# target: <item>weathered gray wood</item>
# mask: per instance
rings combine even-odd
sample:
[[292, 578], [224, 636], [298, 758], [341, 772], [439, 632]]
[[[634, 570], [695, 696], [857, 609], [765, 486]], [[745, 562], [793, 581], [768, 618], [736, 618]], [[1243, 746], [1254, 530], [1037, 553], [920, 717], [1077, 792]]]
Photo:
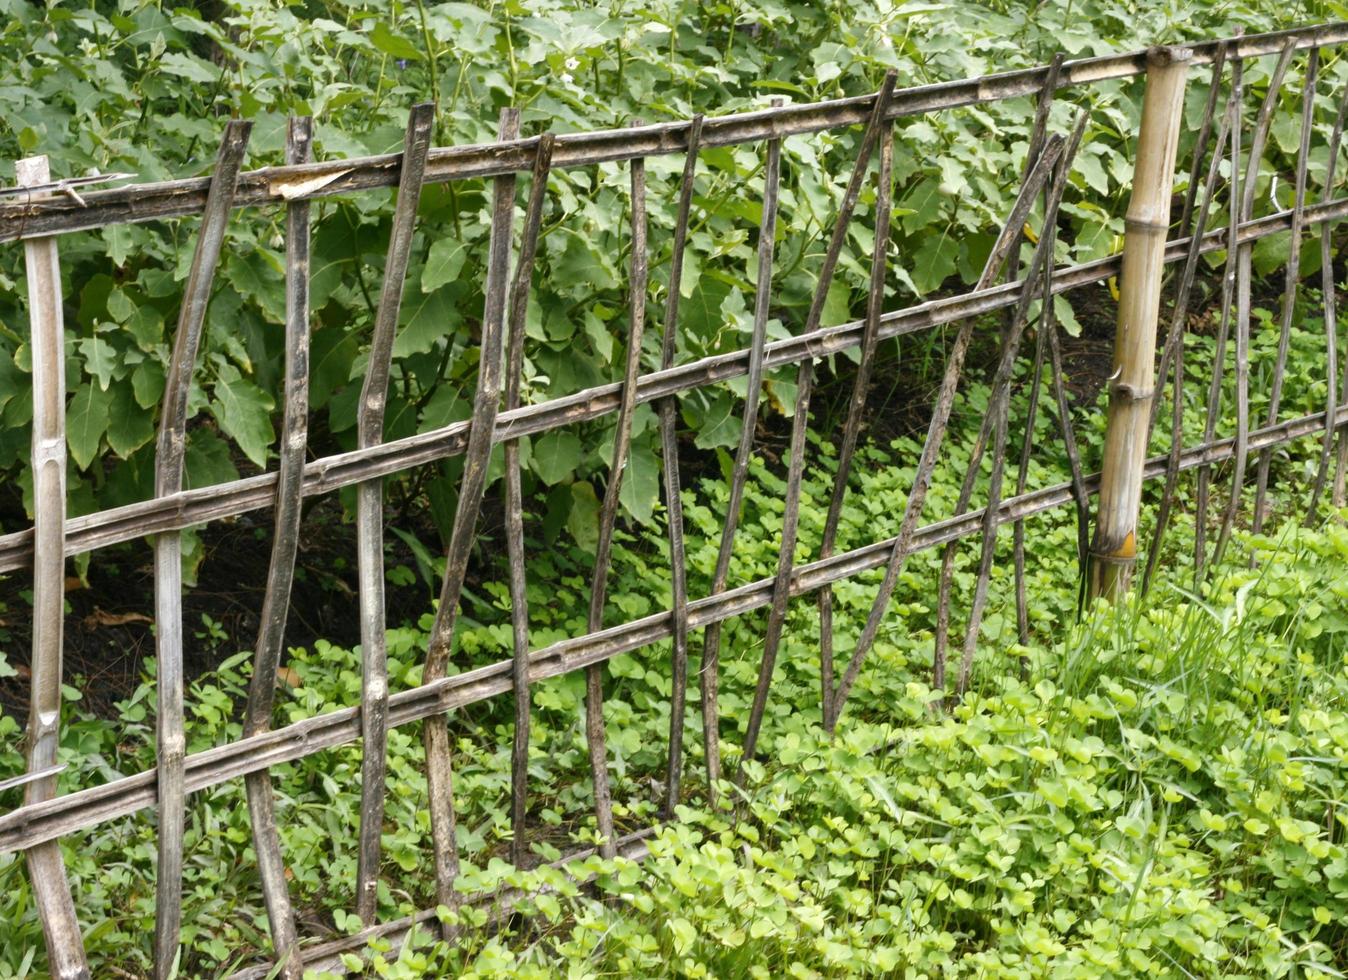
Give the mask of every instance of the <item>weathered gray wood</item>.
[[[31, 688], [27, 734], [27, 780], [24, 791], [24, 805], [39, 803], [56, 796], [62, 699], [65, 554], [63, 541], [66, 505], [66, 443], [63, 304], [57, 240], [53, 238], [37, 238], [26, 241], [24, 259], [28, 293], [33, 400], [31, 450], [35, 543], [33, 565]], [[59, 844], [54, 839], [28, 850], [26, 860], [48, 953], [48, 969], [57, 980], [89, 978], [81, 934]], [[48, 184], [50, 177], [47, 157], [39, 156], [15, 162], [18, 184], [31, 188]]]
[[[1223, 274], [1212, 373], [1209, 384], [1203, 440], [1208, 443], [1214, 439], [1220, 409], [1228, 339], [1234, 298], [1238, 247], [1228, 247]], [[1228, 241], [1235, 239], [1241, 218], [1241, 177], [1240, 172], [1244, 89], [1242, 62], [1236, 59], [1232, 65], [1232, 82], [1229, 100], [1232, 116], [1230, 135], [1228, 191]], [[1195, 537], [1194, 556], [1195, 582], [1201, 581], [1206, 564], [1211, 468], [1204, 466], [1199, 469], [1196, 480], [1195, 503]]]
[[[1057, 329], [1052, 297], [1052, 255], [1045, 258], [1041, 275], [1041, 306], [1036, 330], [1035, 347], [1030, 375], [1031, 386], [1027, 405], [1016, 477], [1014, 495], [1023, 494], [1027, 487], [1042, 387], [1049, 335]], [[1018, 641], [1023, 647], [1030, 642], [1029, 604], [1026, 578], [1025, 523], [1018, 520], [1013, 527], [1013, 585]]]
[[[774, 601], [769, 611], [757, 684], [744, 738], [741, 765], [753, 757], [767, 702], [790, 597], [790, 570], [794, 565], [813, 373], [813, 360], [806, 358], [798, 366], [796, 395], [790, 443], [785, 505], [780, 541]], [[897, 73], [892, 70], [887, 73], [864, 132], [851, 175], [837, 214], [803, 332], [808, 335], [819, 329], [823, 308], [849, 228], [850, 221], [883, 127], [890, 126], [886, 113], [897, 81]]]
[[[669, 748], [663, 814], [666, 819], [672, 818], [680, 798], [682, 765], [682, 751], [686, 706], [688, 659], [686, 560], [676, 426], [677, 400], [672, 395], [659, 402], [659, 421], [670, 557], [673, 628], [671, 655], [671, 702]], [[693, 118], [682, 179], [671, 252], [670, 275], [662, 328], [661, 369], [674, 367], [677, 344], [677, 326], [682, 273], [701, 136], [702, 118], [700, 114]], [[708, 731], [710, 745], [717, 740], [714, 724]]]
[[[621, 402], [619, 408], [609, 478], [601, 508], [587, 629], [592, 633], [603, 631], [603, 615], [612, 545], [623, 476], [629, 454], [633, 413], [635, 409], [644, 326], [648, 267], [644, 159], [638, 158], [631, 161], [631, 262], [629, 300], [629, 325]], [[600, 854], [605, 858], [613, 858], [616, 849], [603, 714], [603, 666], [597, 662], [586, 669], [585, 730], [593, 780], [595, 812]]]
[[[1036, 274], [1047, 276], [1043, 290], [1045, 302], [1051, 305], [1051, 250], [1036, 246], [1028, 277], [1023, 284], [1021, 299], [1006, 321], [1002, 339], [1002, 366], [992, 387], [992, 400], [984, 416], [967, 464], [955, 507], [955, 514], [966, 512], [970, 506], [981, 469], [981, 463], [990, 439], [1005, 437], [996, 430], [994, 405], [1002, 396], [1002, 386], [1009, 390], [1010, 373], [1018, 343], [1018, 331], [1023, 329], [1029, 294], [1025, 290], [1032, 289]], [[948, 639], [956, 544], [948, 544], [943, 554], [938, 586], [936, 627], [934, 632], [933, 685], [942, 690], [945, 686]], [[1022, 607], [1020, 596], [1023, 590], [1023, 551], [1017, 548], [1014, 555], [1018, 609]], [[1028, 467], [1028, 439], [1033, 427], [1033, 416], [1038, 394], [1036, 384], [1032, 390], [1030, 419], [1027, 424], [1027, 434], [1025, 468]], [[1011, 257], [1018, 260], [1022, 225], [1013, 229]], [[1053, 194], [1046, 183], [1044, 194], [1046, 214], [1050, 206], [1056, 216], [1056, 204], [1051, 204]], [[1001, 258], [993, 254], [984, 268], [1000, 268]], [[1041, 233], [1049, 234], [1051, 230], [1046, 221]], [[1074, 156], [1076, 147], [1074, 142], [1068, 151]], [[1061, 153], [1054, 168], [1055, 173], [1062, 160]], [[1028, 178], [1032, 167], [1027, 167], [1024, 179]], [[1036, 158], [1043, 148], [1035, 148]], [[1003, 416], [1000, 425], [1007, 425]]]
[[[968, 689], [972, 673], [973, 659], [987, 598], [998, 530], [998, 510], [1002, 496], [1004, 471], [1006, 459], [1011, 382], [1020, 341], [1026, 326], [1029, 306], [1037, 292], [1048, 306], [1054, 251], [1057, 233], [1057, 216], [1062, 194], [1055, 189], [1065, 185], [1088, 121], [1088, 113], [1083, 110], [1058, 162], [1046, 201], [1044, 222], [1031, 267], [1040, 266], [1046, 283], [1041, 291], [1036, 291], [1033, 278], [1027, 281], [1021, 302], [1014, 310], [1005, 341], [1002, 360], [992, 383], [994, 396], [989, 405], [988, 427], [995, 433], [987, 504], [982, 525], [980, 562], [964, 640], [957, 689], [962, 696]], [[1042, 350], [1035, 362], [1036, 373], [1042, 364]]]
[[[1214, 566], [1219, 563], [1229, 542], [1242, 497], [1248, 456], [1249, 412], [1249, 349], [1252, 318], [1251, 291], [1253, 246], [1243, 245], [1237, 249], [1235, 292], [1236, 311], [1235, 316], [1236, 448], [1230, 493], [1212, 558]], [[1288, 43], [1284, 47], [1269, 81], [1268, 90], [1253, 131], [1240, 200], [1240, 214], [1245, 219], [1252, 215], [1258, 173], [1283, 81], [1296, 49], [1294, 44]], [[1298, 221], [1295, 212], [1292, 220]]]
[[[758, 415], [764, 371], [767, 327], [772, 293], [772, 276], [779, 200], [781, 140], [769, 140], [766, 145], [763, 198], [758, 233], [754, 316], [749, 348], [745, 400], [741, 415], [741, 429], [729, 483], [729, 494], [710, 592], [713, 597], [723, 593], [727, 587], [735, 537], [739, 522]], [[721, 625], [719, 621], [708, 625], [704, 633], [700, 686], [702, 705], [708, 803], [715, 805], [721, 773], [720, 755], [719, 668]]]
[[[1049, 257], [1044, 275], [1044, 307], [1037, 333], [1035, 361], [1021, 458], [1017, 476], [1017, 493], [1023, 492], [1028, 478], [1029, 459], [1038, 407], [1047, 334], [1056, 328], [1053, 318], [1051, 284], [1053, 259]], [[1021, 180], [1028, 174], [1042, 149], [1054, 95], [1064, 56], [1060, 51], [1050, 64], [1050, 73], [1037, 100], [1035, 118]], [[1015, 523], [1013, 530], [1014, 589], [1019, 637], [1022, 644], [1028, 643], [1029, 633], [1027, 596], [1025, 578], [1025, 527], [1023, 521]], [[1014, 253], [1020, 255], [1019, 240]]]
[[[179, 953], [185, 793], [184, 780], [185, 741], [183, 703], [182, 556], [179, 532], [162, 533], [154, 543], [157, 672], [156, 676], [159, 827], [156, 890], [155, 973], [158, 980], [167, 980], [176, 970]], [[188, 400], [206, 312], [236, 188], [240, 166], [252, 123], [235, 119], [226, 125], [183, 298], [165, 387], [156, 450], [155, 495], [161, 497], [181, 491], [184, 473]]]
[[[67, 556], [270, 507], [275, 499], [276, 473], [254, 476], [69, 519], [66, 524]], [[334, 455], [305, 464], [304, 497], [315, 496], [464, 453], [470, 423], [456, 422], [428, 432]], [[501, 442], [597, 418], [617, 411], [622, 384], [611, 383], [500, 414], [494, 441]], [[1013, 306], [1019, 295], [1018, 284], [1010, 283], [928, 301], [883, 315], [880, 340], [928, 330]], [[746, 375], [749, 353], [747, 349], [708, 357], [642, 376], [638, 383], [638, 404], [653, 402], [676, 393]], [[864, 319], [767, 344], [764, 367], [769, 368], [825, 357], [859, 346], [864, 329]], [[1119, 255], [1057, 269], [1052, 290], [1057, 296], [1119, 275]], [[23, 569], [32, 561], [32, 529], [0, 535], [0, 572]], [[1290, 229], [1291, 209], [1241, 223], [1234, 233], [1237, 243], [1251, 243]], [[1348, 217], [1348, 197], [1305, 208], [1305, 226], [1326, 224]], [[1202, 254], [1225, 250], [1233, 232], [1227, 228], [1209, 231], [1202, 240]], [[1166, 242], [1165, 260], [1168, 264], [1184, 260], [1190, 243], [1186, 237]]]
[[[505, 513], [512, 629], [512, 678], [515, 702], [512, 755], [511, 838], [511, 862], [522, 867], [527, 853], [527, 796], [530, 725], [530, 701], [528, 672], [529, 638], [527, 590], [523, 526], [523, 501], [518, 440], [510, 440], [504, 444]], [[551, 133], [540, 140], [512, 291], [508, 328], [505, 408], [508, 412], [520, 405], [527, 309], [554, 145]]]
[[[1280, 411], [1292, 325], [1299, 283], [1303, 225], [1311, 135], [1314, 124], [1315, 88], [1318, 75], [1319, 49], [1312, 49], [1308, 55], [1303, 79], [1300, 139], [1295, 171], [1294, 189], [1293, 224], [1290, 235], [1284, 289], [1281, 300], [1281, 316], [1279, 340], [1270, 388], [1267, 424], [1276, 423]], [[1260, 533], [1264, 527], [1266, 497], [1273, 451], [1265, 450], [1257, 457], [1256, 490], [1252, 527], [1254, 533]]]
[[1089, 552], [1090, 516], [1089, 498], [1080, 457], [1080, 452], [1064, 381], [1065, 375], [1062, 359], [1057, 322], [1053, 319], [1047, 329], [1051, 373], [1060, 431], [1071, 474], [1070, 485], [1077, 516], [1078, 538], [1078, 580], [1083, 586]]
[[[310, 203], [297, 200], [286, 207], [286, 335], [284, 403], [272, 550], [243, 728], [245, 737], [270, 729], [291, 593], [302, 512], [302, 478], [307, 444], [309, 331]], [[280, 977], [286, 980], [301, 980], [304, 970], [286, 878], [275, 813], [274, 796], [268, 772], [250, 774], [245, 782], [254, 848]], [[303, 163], [311, 157], [313, 121], [307, 116], [288, 120], [286, 153], [287, 163]]]
[[[434, 681], [446, 675], [456, 619], [480, 510], [500, 402], [504, 319], [508, 285], [515, 191], [514, 173], [495, 178], [477, 383], [472, 421], [440, 597], [431, 631], [422, 683]], [[452, 791], [452, 771], [447, 716], [438, 715], [427, 719], [423, 730], [438, 903], [453, 908], [458, 904], [454, 883], [459, 870]], [[499, 126], [502, 142], [518, 136], [520, 117], [516, 108], [501, 109]]]
[[[881, 136], [880, 163], [877, 175], [875, 242], [871, 263], [865, 331], [841, 441], [830, 503], [825, 522], [819, 555], [822, 560], [833, 554], [854, 453], [858, 439], [877, 347], [880, 321], [883, 310], [892, 207], [893, 131], [887, 128]], [[833, 732], [835, 721], [833, 693], [835, 682], [832, 627], [832, 587], [827, 585], [818, 592], [821, 664], [821, 713], [824, 730]]]
[[[971, 318], [963, 321], [946, 358], [946, 364], [911, 490], [907, 498], [899, 532], [886, 564], [885, 575], [834, 698], [834, 716], [836, 720], [878, 632], [917, 524], [948, 424], [965, 359], [973, 336], [974, 322]], [[991, 288], [1009, 257], [1014, 242], [1018, 240], [1030, 211], [1062, 151], [1061, 138], [1050, 140], [1022, 184], [1016, 199], [981, 273], [975, 292]], [[934, 676], [944, 683], [944, 663], [938, 656], [934, 663]], [[1017, 303], [1023, 291], [1023, 284], [1017, 284]]]
[[[110, 224], [153, 220], [202, 212], [207, 189], [205, 178], [190, 178], [88, 193], [84, 206], [62, 199], [46, 202], [0, 203], [0, 241], [101, 227]], [[328, 161], [301, 167], [270, 167], [243, 175], [237, 204], [242, 207], [281, 202], [297, 192], [310, 199], [397, 185], [401, 162], [398, 154]], [[868, 96], [740, 113], [706, 120], [703, 146], [718, 147], [858, 125], [869, 117], [876, 96]], [[892, 119], [1034, 95], [1042, 90], [1048, 65], [999, 74], [914, 87], [897, 92], [885, 116]], [[563, 168], [686, 152], [690, 122], [683, 120], [637, 128], [573, 134], [558, 137], [553, 166]], [[493, 144], [440, 148], [429, 157], [428, 182], [492, 177], [529, 170], [536, 155], [537, 136], [503, 147]], [[1334, 23], [1242, 37], [1233, 42], [1228, 58], [1245, 59], [1278, 53], [1289, 40], [1300, 50], [1348, 42], [1348, 23]], [[1146, 70], [1146, 51], [1135, 51], [1063, 63], [1058, 88], [1074, 87], [1140, 75]], [[1216, 40], [1191, 44], [1194, 66], [1211, 63], [1224, 42]]]
[[[1326, 339], [1326, 414], [1330, 419], [1336, 416], [1338, 403], [1348, 400], [1348, 391], [1341, 397], [1338, 390], [1338, 373], [1337, 288], [1332, 261], [1333, 251], [1328, 228], [1322, 228], [1320, 233], [1322, 301]], [[1328, 147], [1328, 156], [1322, 198], [1331, 200], [1344, 129], [1345, 117], [1348, 112], [1348, 86], [1340, 94], [1339, 106]], [[1326, 429], [1306, 516], [1307, 524], [1317, 520], [1320, 498], [1325, 488], [1335, 436], [1335, 428]], [[1332, 504], [1338, 508], [1344, 505], [1344, 472], [1348, 467], [1348, 442], [1340, 432], [1339, 462], [1332, 493]]]
[[[356, 890], [356, 915], [368, 925], [375, 920], [385, 791], [388, 690], [385, 620], [383, 548], [383, 486], [378, 476], [357, 485], [357, 546], [362, 658], [362, 780]], [[357, 417], [357, 437], [360, 448], [366, 449], [383, 441], [383, 427], [391, 359], [416, 216], [434, 124], [434, 105], [426, 102], [412, 107], [407, 125], [398, 191], [383, 282]]]

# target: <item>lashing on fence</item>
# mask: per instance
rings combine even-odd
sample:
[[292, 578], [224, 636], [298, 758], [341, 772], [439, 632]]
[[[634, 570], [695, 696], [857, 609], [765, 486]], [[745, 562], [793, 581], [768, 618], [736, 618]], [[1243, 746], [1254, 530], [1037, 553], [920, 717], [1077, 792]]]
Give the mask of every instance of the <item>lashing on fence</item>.
[[[796, 106], [577, 134], [521, 137], [519, 111], [503, 109], [496, 144], [433, 147], [434, 106], [412, 107], [401, 154], [312, 163], [312, 122], [291, 120], [283, 166], [243, 172], [249, 124], [229, 122], [210, 177], [105, 190], [50, 178], [44, 157], [19, 162], [20, 194], [0, 193], [0, 241], [24, 241], [33, 353], [34, 528], [0, 536], [0, 572], [32, 567], [35, 586], [31, 713], [23, 805], [0, 816], [0, 851], [25, 851], [55, 976], [89, 976], [59, 838], [150, 807], [158, 809], [156, 975], [167, 976], [181, 963], [182, 867], [186, 795], [243, 777], [277, 974], [293, 979], [378, 935], [397, 935], [435, 918], [434, 910], [381, 924], [378, 912], [389, 728], [422, 722], [437, 903], [451, 908], [474, 899], [459, 889], [449, 713], [504, 694], [514, 695], [509, 858], [528, 863], [530, 686], [550, 677], [585, 671], [584, 732], [593, 782], [598, 855], [640, 857], [654, 828], [618, 826], [603, 715], [605, 663], [623, 653], [670, 640], [671, 724], [660, 814], [669, 821], [682, 797], [690, 659], [701, 631], [698, 686], [705, 770], [693, 793], [716, 805], [725, 725], [717, 692], [725, 621], [766, 608], [766, 627], [736, 777], [757, 751], [792, 599], [814, 592], [819, 609], [820, 721], [832, 733], [888, 618], [906, 559], [917, 551], [940, 548], [932, 685], [954, 699], [969, 688], [1003, 524], [1011, 524], [1017, 639], [1029, 643], [1025, 519], [1070, 504], [1076, 508], [1079, 563], [1126, 579], [1133, 556], [1117, 552], [1119, 528], [1135, 538], [1137, 511], [1088, 538], [1089, 497], [1105, 483], [1108, 507], [1124, 513], [1146, 479], [1163, 481], [1142, 587], [1153, 581], [1182, 473], [1197, 469], [1196, 544], [1200, 569], [1230, 546], [1254, 455], [1253, 529], [1263, 527], [1275, 449], [1299, 438], [1320, 439], [1307, 521], [1325, 497], [1342, 507], [1348, 458], [1348, 390], [1341, 391], [1330, 228], [1348, 209], [1334, 194], [1348, 95], [1340, 93], [1318, 203], [1309, 204], [1322, 47], [1348, 41], [1345, 24], [1084, 60], [953, 83], [901, 89], [893, 72], [873, 96]], [[68, 520], [65, 512], [65, 401], [58, 236], [115, 224], [200, 214], [202, 221], [184, 291], [160, 420], [153, 499]], [[158, 708], [156, 769], [57, 795], [64, 561], [69, 555], [154, 536]], [[215, 270], [235, 208], [283, 207], [286, 249], [284, 400], [277, 471], [199, 490], [182, 489], [188, 400]], [[903, 117], [1028, 96], [1036, 98], [1018, 190], [973, 289], [886, 312], [894, 190], [895, 121]], [[557, 169], [627, 164], [628, 316], [622, 379], [541, 403], [524, 399], [526, 324], [551, 176]], [[491, 222], [472, 417], [417, 435], [385, 441], [384, 422], [397, 326], [423, 188], [429, 183], [486, 178]], [[202, 752], [185, 752], [181, 540], [184, 528], [272, 506], [275, 531], [241, 739]], [[308, 461], [310, 203], [318, 198], [396, 186], [387, 255], [358, 410], [356, 449]], [[615, 425], [583, 634], [530, 649], [520, 438], [612, 416]], [[306, 498], [355, 487], [362, 665], [361, 703], [274, 728], [275, 691]], [[703, 150], [753, 144], [763, 159], [752, 325], [746, 348], [678, 362], [680, 282]], [[270, 775], [271, 767], [359, 740], [363, 751], [354, 907], [364, 931], [317, 945], [300, 936], [286, 875]], [[1060, 207], [1092, 113], [1081, 107], [1063, 133], [1050, 126], [1054, 102], [1084, 85], [1145, 74], [1155, 133], [1140, 140], [1138, 174], [1166, 191], [1147, 207], [1135, 193], [1125, 254], [1065, 267], [1056, 263]], [[953, 326], [909, 494], [895, 536], [838, 552], [841, 525], [880, 341]], [[385, 646], [383, 477], [456, 457], [465, 464], [420, 686], [391, 692]], [[1131, 428], [1125, 486], [1112, 480], [1109, 442], [1104, 475], [1086, 473], [1066, 385], [1055, 297], [1123, 274], [1128, 324], [1143, 323], [1140, 353], [1120, 352], [1109, 409]], [[800, 330], [769, 342], [784, 139], [862, 126]], [[656, 407], [670, 563], [671, 608], [605, 628], [607, 587], [636, 410], [643, 403]], [[708, 594], [690, 599], [677, 432], [678, 395], [743, 377], [747, 385]], [[733, 585], [731, 569], [767, 371], [795, 366], [796, 380], [778, 557], [772, 577]], [[454, 636], [495, 445], [502, 444], [511, 657], [451, 675]], [[817, 556], [797, 558], [816, 359], [857, 351]], [[1281, 413], [1304, 235], [1320, 229], [1327, 391], [1323, 411], [1284, 420]], [[928, 491], [945, 447], [969, 352], [991, 314], [999, 320], [987, 403], [952, 513], [921, 525]], [[1201, 260], [1225, 251], [1205, 432], [1196, 446], [1182, 442], [1186, 334]], [[650, 259], [645, 159], [682, 153], [657, 369], [643, 366]], [[1289, 241], [1266, 415], [1251, 419], [1252, 256], [1256, 242], [1286, 231]], [[1255, 218], [1255, 189], [1284, 84], [1303, 58], [1292, 207]], [[864, 318], [825, 328], [822, 313], [864, 192], [873, 178], [873, 238]], [[1194, 65], [1212, 66], [1178, 221], [1171, 222], [1169, 192], [1185, 73]], [[834, 584], [876, 570], [880, 581], [840, 676], [835, 663]], [[1036, 418], [1047, 403], [1071, 479], [1030, 489]], [[951, 640], [956, 547], [968, 537], [980, 538], [974, 585], [961, 640]], [[1242, 149], [1245, 62], [1277, 56], [1246, 150]], [[1207, 535], [1216, 465], [1231, 463], [1232, 480], [1210, 551]], [[1154, 355], [1162, 267], [1178, 267], [1159, 362]], [[1146, 453], [1169, 377], [1171, 438], [1163, 456]], [[1234, 434], [1217, 437], [1231, 350]], [[1013, 465], [1012, 393], [1029, 383]], [[521, 174], [529, 180], [517, 247], [515, 222]], [[1212, 227], [1219, 196], [1229, 215], [1224, 227]]]

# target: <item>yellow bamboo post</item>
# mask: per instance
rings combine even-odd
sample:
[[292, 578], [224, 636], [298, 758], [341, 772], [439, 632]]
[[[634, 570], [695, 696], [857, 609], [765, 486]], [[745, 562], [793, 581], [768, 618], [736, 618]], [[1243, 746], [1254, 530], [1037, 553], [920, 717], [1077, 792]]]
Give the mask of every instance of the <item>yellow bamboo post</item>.
[[1174, 172], [1187, 71], [1193, 51], [1182, 47], [1154, 47], [1148, 51], [1146, 80], [1122, 262], [1121, 285], [1095, 537], [1091, 547], [1090, 594], [1113, 600], [1127, 590], [1137, 550], [1136, 535], [1151, 402], [1154, 396], [1155, 353], [1166, 237], [1168, 232]]

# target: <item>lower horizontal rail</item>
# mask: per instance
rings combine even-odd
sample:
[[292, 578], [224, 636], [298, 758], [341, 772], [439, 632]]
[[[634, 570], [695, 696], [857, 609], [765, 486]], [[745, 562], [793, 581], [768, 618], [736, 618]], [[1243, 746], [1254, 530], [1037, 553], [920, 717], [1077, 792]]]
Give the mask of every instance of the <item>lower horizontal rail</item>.
[[[269, 473], [85, 515], [66, 521], [66, 552], [69, 556], [171, 530], [178, 530], [272, 506], [275, 498], [277, 474]], [[412, 436], [315, 460], [305, 465], [302, 493], [307, 498], [465, 453], [471, 419]], [[499, 413], [492, 441], [499, 443], [602, 417], [617, 411], [622, 385], [615, 383]], [[1014, 306], [1024, 284], [1015, 282], [930, 301], [883, 315], [879, 334], [881, 340], [929, 330]], [[749, 350], [740, 350], [645, 374], [638, 379], [637, 403], [648, 402], [748, 374]], [[772, 343], [765, 348], [765, 366], [769, 369], [838, 353], [861, 346], [865, 322], [860, 320]], [[1116, 255], [1054, 271], [1052, 283], [1055, 295], [1104, 281], [1120, 273], [1121, 257]], [[29, 529], [0, 536], [0, 572], [22, 569], [32, 564], [33, 532]], [[1242, 223], [1236, 239], [1249, 243], [1291, 229], [1291, 210]], [[1305, 208], [1302, 227], [1348, 218], [1348, 197]], [[1226, 249], [1227, 228], [1206, 232], [1201, 249], [1205, 253]], [[1182, 237], [1166, 244], [1166, 263], [1184, 260], [1191, 239]]]
[[[193, 793], [245, 775], [356, 741], [360, 733], [359, 708], [343, 708], [189, 756], [186, 760], [186, 791]], [[152, 770], [16, 809], [0, 818], [0, 853], [14, 852], [151, 807], [156, 803], [155, 775]], [[530, 654], [529, 683], [565, 674], [669, 638], [673, 630], [673, 614], [667, 610], [613, 628], [561, 641]], [[396, 727], [488, 699], [512, 689], [511, 660], [504, 660], [389, 696], [389, 724]], [[800, 566], [792, 570], [790, 595], [795, 597], [886, 564], [894, 537]], [[723, 593], [688, 603], [688, 628], [695, 629], [769, 605], [774, 581], [767, 577]], [[998, 524], [1014, 522], [1072, 501], [1071, 483], [1065, 482], [1005, 499], [998, 508]], [[1250, 432], [1248, 448], [1251, 453], [1325, 431], [1326, 412], [1318, 412]], [[912, 552], [923, 550], [981, 532], [983, 508], [922, 527], [913, 538]], [[1187, 469], [1219, 462], [1233, 455], [1233, 440], [1224, 439], [1185, 449], [1179, 467]], [[1164, 475], [1167, 457], [1154, 456], [1145, 463], [1144, 480]], [[1335, 411], [1333, 427], [1348, 424], [1347, 404]], [[1085, 481], [1092, 492], [1098, 484], [1098, 473]]]

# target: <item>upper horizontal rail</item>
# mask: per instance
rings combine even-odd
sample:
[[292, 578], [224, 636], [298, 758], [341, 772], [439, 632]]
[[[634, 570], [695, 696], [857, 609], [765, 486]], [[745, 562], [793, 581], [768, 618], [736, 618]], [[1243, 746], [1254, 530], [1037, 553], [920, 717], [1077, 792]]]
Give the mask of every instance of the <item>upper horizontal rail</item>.
[[[273, 505], [277, 474], [268, 473], [92, 513], [66, 521], [66, 554], [73, 555], [159, 533], [224, 519]], [[464, 453], [471, 419], [365, 449], [336, 454], [305, 464], [302, 493], [307, 497], [331, 492], [347, 486]], [[622, 385], [611, 383], [498, 414], [494, 443], [602, 417], [617, 410]], [[885, 339], [922, 331], [1010, 307], [1016, 302], [1023, 283], [1015, 282], [934, 300], [883, 315], [879, 337]], [[749, 352], [742, 349], [642, 375], [638, 380], [637, 402], [643, 403], [747, 374]], [[765, 367], [778, 367], [859, 347], [865, 323], [860, 320], [771, 343], [765, 350]], [[1120, 272], [1120, 257], [1116, 255], [1055, 271], [1052, 284], [1055, 295], [1105, 280]], [[33, 533], [32, 528], [0, 536], [0, 572], [24, 569], [32, 563]], [[1237, 241], [1251, 242], [1291, 228], [1291, 210], [1242, 223]], [[1304, 226], [1348, 218], [1348, 197], [1305, 208]], [[1203, 253], [1226, 248], [1227, 227], [1204, 234]], [[1187, 256], [1189, 237], [1167, 242], [1165, 262], [1176, 262]]]
[[[0, 242], [194, 214], [204, 209], [209, 176], [135, 185], [86, 193], [78, 200], [68, 198], [0, 203]], [[279, 204], [292, 199], [315, 198], [396, 185], [403, 156], [399, 153], [264, 168], [240, 174], [235, 207]], [[876, 99], [873, 95], [751, 111], [704, 119], [700, 143], [704, 147], [725, 146], [863, 124]], [[556, 136], [552, 159], [554, 169], [685, 152], [691, 123], [690, 119], [660, 124]], [[890, 119], [1038, 94], [1048, 77], [1049, 65], [980, 77], [896, 90], [886, 116]], [[531, 170], [539, 141], [537, 136], [513, 141], [431, 149], [426, 166], [425, 183], [494, 176]], [[1193, 51], [1192, 66], [1210, 63], [1219, 47], [1229, 43], [1228, 58], [1242, 59], [1279, 53], [1290, 39], [1299, 50], [1348, 42], [1348, 21], [1329, 24], [1184, 45]], [[1063, 62], [1058, 89], [1139, 75], [1146, 70], [1146, 50]]]
[[[188, 794], [354, 741], [360, 736], [359, 707], [345, 707], [187, 756], [185, 784]], [[0, 854], [20, 850], [154, 806], [157, 797], [154, 769], [38, 803], [22, 806], [0, 816]], [[667, 609], [608, 629], [565, 639], [529, 654], [529, 683], [565, 674], [669, 638], [673, 631], [673, 616]], [[512, 688], [512, 661], [507, 659], [389, 695], [388, 724], [396, 727], [498, 696]], [[792, 568], [790, 594], [793, 598], [886, 564], [896, 539], [889, 538]], [[688, 628], [697, 629], [767, 606], [772, 600], [774, 578], [770, 577], [688, 603]], [[1005, 525], [1072, 502], [1072, 483], [1064, 482], [1001, 500], [996, 523]], [[921, 527], [913, 536], [910, 554], [982, 532], [983, 507]], [[1248, 450], [1253, 452], [1325, 431], [1327, 413], [1320, 411], [1250, 432]], [[1222, 461], [1234, 455], [1234, 440], [1227, 438], [1184, 449], [1179, 468], [1185, 470]], [[1167, 456], [1149, 457], [1142, 472], [1145, 480], [1165, 475]], [[1335, 412], [1334, 427], [1348, 423], [1348, 405]], [[1099, 473], [1084, 480], [1091, 493], [1098, 489]]]

